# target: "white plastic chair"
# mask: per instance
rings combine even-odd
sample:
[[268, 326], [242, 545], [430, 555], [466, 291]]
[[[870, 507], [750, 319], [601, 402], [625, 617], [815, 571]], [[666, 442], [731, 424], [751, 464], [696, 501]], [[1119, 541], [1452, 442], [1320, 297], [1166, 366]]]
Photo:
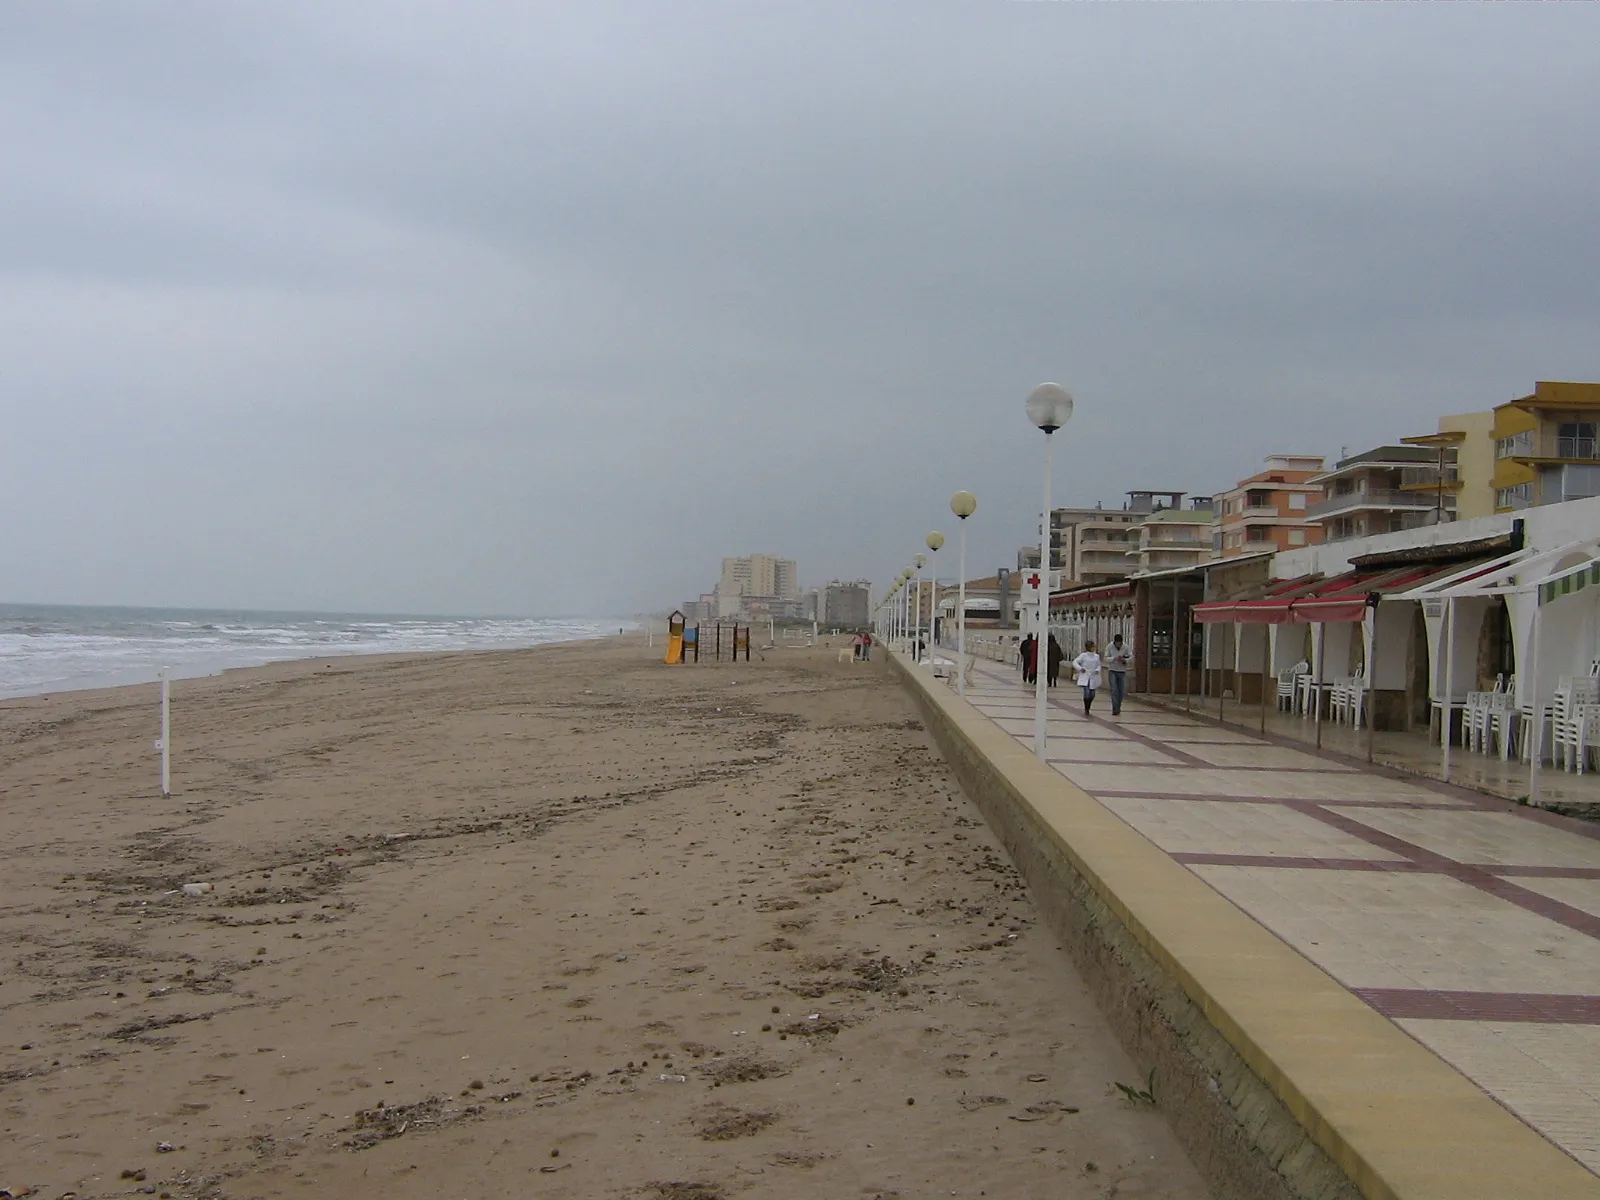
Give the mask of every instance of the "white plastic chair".
[[1297, 702], [1299, 667], [1293, 667], [1277, 675], [1276, 698], [1278, 711], [1294, 711]]
[[1576, 761], [1576, 772], [1581, 775], [1586, 773], [1588, 756], [1590, 750], [1600, 746], [1600, 704], [1586, 703], [1578, 706], [1574, 718], [1573, 756]]
[[1587, 748], [1595, 739], [1587, 730], [1591, 713], [1600, 708], [1600, 682], [1593, 675], [1576, 679], [1562, 676], [1551, 706], [1551, 729], [1552, 763], [1570, 771], [1585, 772]]

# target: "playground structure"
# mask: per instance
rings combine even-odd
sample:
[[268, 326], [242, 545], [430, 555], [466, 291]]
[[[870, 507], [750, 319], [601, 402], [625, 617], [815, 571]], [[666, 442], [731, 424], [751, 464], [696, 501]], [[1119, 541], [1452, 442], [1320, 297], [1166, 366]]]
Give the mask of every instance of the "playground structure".
[[725, 627], [723, 623], [688, 625], [682, 611], [674, 611], [668, 619], [668, 643], [664, 662], [668, 665], [682, 665], [691, 661], [699, 663], [703, 645], [709, 658], [719, 662], [723, 656], [725, 628], [727, 633], [726, 641], [732, 661], [738, 661], [741, 651], [746, 662], [750, 661], [751, 633], [749, 625], [733, 624]]

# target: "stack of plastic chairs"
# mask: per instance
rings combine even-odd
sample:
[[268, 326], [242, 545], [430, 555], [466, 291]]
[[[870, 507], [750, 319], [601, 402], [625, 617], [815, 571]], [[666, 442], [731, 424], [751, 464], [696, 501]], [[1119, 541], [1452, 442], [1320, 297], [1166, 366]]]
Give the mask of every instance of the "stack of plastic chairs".
[[1583, 678], [1561, 677], [1552, 703], [1551, 718], [1552, 762], [1566, 770], [1585, 774], [1588, 748], [1596, 742], [1600, 715], [1600, 678], [1592, 674]]
[[1299, 677], [1309, 671], [1309, 664], [1302, 662], [1278, 675], [1276, 693], [1278, 710], [1292, 712], [1296, 708]]
[[1350, 723], [1358, 730], [1360, 730], [1367, 682], [1362, 674], [1335, 683], [1331, 689], [1330, 708], [1335, 721], [1339, 723]]

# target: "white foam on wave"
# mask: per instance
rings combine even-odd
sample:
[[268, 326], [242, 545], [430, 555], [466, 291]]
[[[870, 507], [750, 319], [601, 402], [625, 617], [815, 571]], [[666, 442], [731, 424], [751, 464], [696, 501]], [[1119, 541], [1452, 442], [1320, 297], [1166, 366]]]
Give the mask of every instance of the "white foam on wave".
[[635, 625], [627, 621], [577, 618], [460, 618], [341, 616], [334, 614], [265, 614], [0, 606], [0, 698], [149, 681], [164, 667], [174, 679], [212, 674], [228, 669], [305, 658], [353, 655], [521, 648], [554, 642], [592, 639]]

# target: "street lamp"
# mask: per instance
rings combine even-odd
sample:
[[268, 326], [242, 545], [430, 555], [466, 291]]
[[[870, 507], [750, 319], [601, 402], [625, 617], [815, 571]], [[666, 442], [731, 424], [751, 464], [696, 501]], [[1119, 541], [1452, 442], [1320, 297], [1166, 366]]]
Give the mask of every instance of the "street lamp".
[[964, 697], [967, 670], [965, 643], [966, 610], [965, 595], [965, 579], [966, 519], [975, 512], [977, 504], [976, 498], [973, 493], [963, 490], [955, 493], [951, 500], [951, 509], [960, 521], [958, 607], [958, 694]]
[[920, 657], [918, 646], [921, 639], [921, 572], [927, 561], [926, 555], [918, 553], [913, 560], [915, 565], [915, 582], [913, 614], [912, 655], [914, 661], [918, 661]]
[[1045, 434], [1046, 446], [1044, 478], [1039, 603], [1035, 648], [1035, 698], [1034, 751], [1042, 762], [1047, 761], [1047, 705], [1048, 611], [1052, 560], [1050, 543], [1051, 527], [1051, 465], [1054, 433], [1070, 419], [1074, 406], [1073, 398], [1063, 387], [1054, 383], [1044, 383], [1033, 389], [1028, 396], [1025, 405], [1028, 419]]
[[910, 620], [910, 593], [907, 585], [912, 575], [910, 568], [906, 568], [901, 571], [900, 580], [901, 604], [900, 639], [903, 650], [909, 628]]
[[930, 565], [930, 602], [929, 609], [930, 631], [930, 643], [937, 647], [939, 631], [937, 621], [938, 604], [937, 587], [937, 553], [945, 541], [944, 535], [936, 530], [927, 535], [925, 542], [932, 553], [932, 559]]

